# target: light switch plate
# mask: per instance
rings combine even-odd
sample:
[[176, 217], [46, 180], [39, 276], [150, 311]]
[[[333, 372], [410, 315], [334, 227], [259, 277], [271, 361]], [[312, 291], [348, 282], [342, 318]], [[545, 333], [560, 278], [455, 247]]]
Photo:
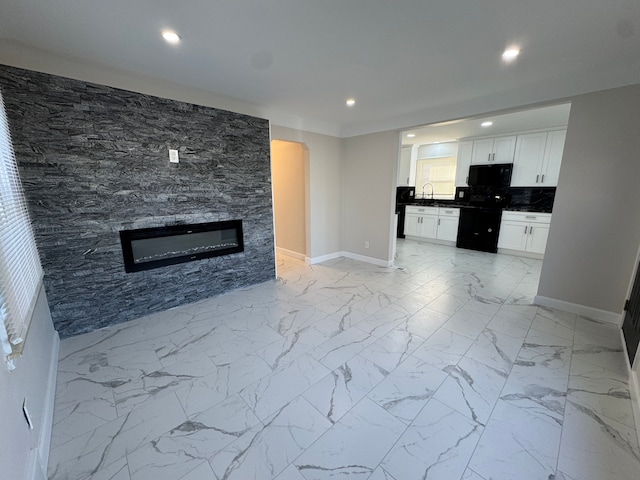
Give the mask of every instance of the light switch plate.
[[179, 157], [178, 150], [173, 149], [169, 149], [169, 157], [170, 163], [179, 163]]

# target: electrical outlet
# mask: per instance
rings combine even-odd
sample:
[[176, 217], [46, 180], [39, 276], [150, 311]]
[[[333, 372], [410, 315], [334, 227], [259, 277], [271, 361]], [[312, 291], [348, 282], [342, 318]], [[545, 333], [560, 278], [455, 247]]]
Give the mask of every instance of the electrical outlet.
[[368, 249], [370, 244], [369, 245], [369, 241], [365, 241], [364, 246], [365, 249]]
[[178, 150], [170, 149], [169, 150], [169, 159], [170, 163], [179, 163], [179, 155]]

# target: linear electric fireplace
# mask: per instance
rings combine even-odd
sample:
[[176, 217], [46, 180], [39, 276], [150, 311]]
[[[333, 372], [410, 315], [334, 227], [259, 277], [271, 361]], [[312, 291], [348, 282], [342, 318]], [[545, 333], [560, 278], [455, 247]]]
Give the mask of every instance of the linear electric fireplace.
[[120, 231], [120, 235], [126, 272], [134, 272], [207, 258], [241, 252], [244, 250], [242, 225], [242, 220], [226, 221], [162, 227]]

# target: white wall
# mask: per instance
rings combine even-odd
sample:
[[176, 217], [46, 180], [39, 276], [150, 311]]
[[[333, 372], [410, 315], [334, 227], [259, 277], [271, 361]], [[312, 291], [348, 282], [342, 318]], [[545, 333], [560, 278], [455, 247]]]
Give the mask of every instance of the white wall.
[[[25, 343], [23, 356], [15, 361], [16, 369], [12, 371], [7, 370], [3, 361], [0, 364], [0, 477], [4, 479], [27, 480], [41, 479], [38, 473], [45, 472], [48, 458], [58, 353], [59, 340], [52, 323], [44, 289], [42, 288], [35, 308], [34, 317]], [[22, 405], [25, 398], [34, 424], [34, 430], [29, 430], [22, 413]]]
[[305, 171], [308, 152], [301, 143], [273, 140], [271, 144], [272, 178], [276, 247], [300, 254], [304, 257], [306, 253], [306, 183], [308, 176]]
[[271, 140], [280, 140], [303, 143], [308, 150], [309, 160], [309, 174], [307, 194], [307, 222], [308, 226], [306, 255], [311, 259], [337, 253], [343, 250], [342, 245], [342, 140], [338, 138], [279, 126], [271, 125]]
[[640, 84], [575, 97], [572, 102], [565, 146], [550, 231], [538, 292], [541, 297], [617, 314], [622, 311], [640, 242], [640, 116]]
[[[391, 261], [393, 257], [391, 240], [394, 236], [395, 190], [398, 161], [400, 150], [400, 133], [393, 131], [345, 138], [345, 159], [343, 185], [344, 191], [344, 251], [385, 261]], [[365, 241], [369, 241], [369, 248], [365, 248]]]

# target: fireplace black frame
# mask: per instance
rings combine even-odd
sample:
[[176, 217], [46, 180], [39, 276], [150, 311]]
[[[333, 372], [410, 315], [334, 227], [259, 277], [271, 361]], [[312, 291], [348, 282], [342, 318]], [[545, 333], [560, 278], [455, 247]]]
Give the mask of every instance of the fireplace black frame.
[[[243, 252], [244, 248], [242, 220], [230, 220], [226, 221], [193, 224], [187, 224], [119, 231], [122, 248], [125, 270], [128, 273], [136, 272], [203, 259]], [[237, 246], [230, 246], [214, 250], [136, 263], [134, 257], [132, 241], [161, 237], [175, 236], [232, 229], [237, 231]]]

